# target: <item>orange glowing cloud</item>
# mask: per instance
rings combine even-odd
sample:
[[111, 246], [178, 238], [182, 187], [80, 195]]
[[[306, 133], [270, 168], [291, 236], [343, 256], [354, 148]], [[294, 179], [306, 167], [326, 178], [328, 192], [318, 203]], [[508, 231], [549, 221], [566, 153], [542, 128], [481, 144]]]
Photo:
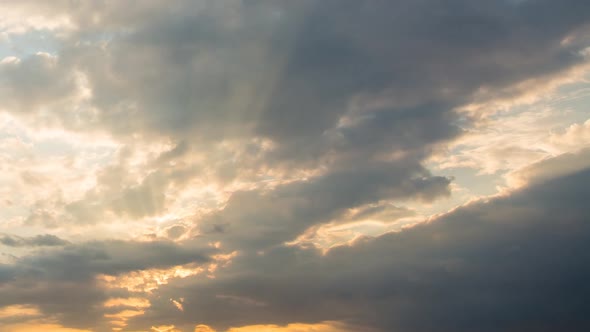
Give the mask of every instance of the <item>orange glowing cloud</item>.
[[66, 328], [62, 326], [54, 324], [18, 324], [14, 325], [2, 326], [2, 331], [5, 332], [92, 332], [89, 330], [85, 330]]
[[138, 298], [113, 298], [108, 300], [104, 303], [104, 307], [110, 308], [115, 307], [129, 307], [142, 308], [146, 308], [150, 306], [150, 302], [146, 299]]
[[112, 288], [124, 288], [132, 292], [136, 292], [149, 293], [159, 288], [159, 286], [167, 284], [172, 279], [178, 278], [181, 279], [199, 274], [205, 271], [205, 268], [201, 267], [193, 267], [188, 265], [186, 266], [178, 266], [167, 269], [153, 269], [140, 271], [136, 271], [115, 277], [116, 276], [101, 275], [97, 278], [105, 287]]
[[[293, 323], [285, 326], [271, 325], [254, 325], [234, 328], [230, 328], [227, 332], [352, 332], [353, 330], [346, 327], [342, 324], [337, 322], [323, 322], [325, 323], [311, 324]], [[194, 332], [217, 332], [217, 331], [206, 325], [196, 325]]]
[[29, 317], [38, 316], [41, 314], [38, 308], [34, 306], [22, 305], [11, 305], [13, 306], [8, 306], [0, 308], [0, 319], [6, 318], [23, 317]]
[[194, 332], [217, 332], [208, 326], [200, 324], [202, 325], [196, 325]]
[[155, 332], [180, 332], [180, 330], [176, 329], [174, 325], [168, 325], [170, 326], [165, 326], [151, 327], [151, 330]]

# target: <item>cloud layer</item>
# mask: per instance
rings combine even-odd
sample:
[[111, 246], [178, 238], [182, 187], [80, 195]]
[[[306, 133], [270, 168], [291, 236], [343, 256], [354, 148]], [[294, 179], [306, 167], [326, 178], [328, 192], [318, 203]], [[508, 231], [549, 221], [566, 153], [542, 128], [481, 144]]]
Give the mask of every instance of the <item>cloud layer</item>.
[[[189, 0], [105, 1], [25, 1], [0, 3], [0, 79], [0, 249], [0, 311], [20, 313], [5, 324], [37, 324], [95, 330], [200, 330], [245, 330], [257, 328], [398, 331], [580, 331], [588, 328], [581, 303], [587, 295], [587, 217], [588, 148], [587, 89], [583, 85], [589, 68], [590, 2], [583, 0], [505, 0], [482, 3], [464, 0], [371, 1], [335, 0], [269, 1]], [[482, 198], [481, 188], [499, 188], [493, 197]]]
[[[374, 239], [359, 239], [353, 245], [335, 248], [324, 255], [318, 250], [289, 247], [278, 248], [261, 255], [254, 254], [240, 257], [217, 279], [183, 283], [162, 288], [156, 295], [154, 307], [159, 309], [156, 298], [184, 297], [184, 312], [176, 315], [177, 321], [204, 322], [223, 330], [230, 326], [250, 325], [265, 322], [284, 324], [294, 321], [311, 323], [329, 320], [338, 320], [382, 331], [560, 331], [564, 330], [583, 331], [590, 323], [584, 313], [584, 300], [590, 293], [585, 281], [590, 274], [587, 239], [590, 233], [586, 220], [590, 212], [585, 201], [590, 171], [586, 171], [541, 183], [507, 197], [469, 205], [422, 225], [415, 226], [400, 233], [387, 234]], [[149, 312], [137, 322], [155, 320], [158, 314]]]

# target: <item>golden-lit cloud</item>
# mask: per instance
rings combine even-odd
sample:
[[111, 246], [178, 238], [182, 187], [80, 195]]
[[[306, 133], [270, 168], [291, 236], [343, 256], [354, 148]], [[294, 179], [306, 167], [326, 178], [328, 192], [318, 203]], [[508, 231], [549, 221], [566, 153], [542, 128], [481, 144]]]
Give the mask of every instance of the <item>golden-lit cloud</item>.
[[327, 323], [313, 324], [303, 324], [297, 323], [293, 324], [289, 324], [285, 326], [271, 325], [257, 325], [234, 328], [229, 329], [228, 332], [353, 332], [342, 324], [331, 322], [325, 322]]
[[113, 327], [113, 329], [121, 329], [127, 326], [127, 321], [132, 318], [143, 315], [146, 312], [143, 310], [123, 310], [118, 312], [110, 314], [105, 314], [104, 316]]
[[[530, 106], [545, 101], [549, 101], [553, 97], [561, 98], [565, 96], [559, 94], [558, 89], [564, 86], [584, 82], [590, 70], [590, 63], [585, 61], [567, 70], [551, 74], [546, 76], [523, 80], [506, 87], [500, 92], [488, 88], [484, 86], [480, 87], [474, 97], [475, 102], [461, 106], [457, 111], [464, 112], [476, 118], [483, 119], [499, 113], [508, 111], [519, 106]], [[590, 56], [586, 55], [589, 60]]]
[[210, 327], [206, 325], [201, 324], [196, 326], [193, 332], [216, 332], [215, 330]]
[[168, 326], [163, 326], [151, 327], [151, 330], [154, 332], [181, 332], [180, 330], [176, 329], [174, 325], [166, 325]]
[[103, 305], [106, 308], [118, 308], [122, 310], [114, 313], [103, 315], [113, 327], [113, 330], [121, 330], [127, 325], [127, 321], [131, 318], [142, 315], [146, 312], [143, 309], [150, 307], [150, 303], [147, 299], [137, 298], [113, 298], [106, 301]]
[[180, 311], [183, 312], [184, 310], [183, 301], [184, 303], [184, 298], [180, 298], [179, 300], [170, 299], [171, 303]]
[[0, 319], [22, 317], [26, 318], [27, 317], [33, 317], [41, 315], [41, 313], [38, 308], [39, 307], [28, 305], [13, 305], [0, 308]]
[[36, 324], [32, 323], [30, 324], [18, 324], [8, 325], [2, 326], [2, 331], [5, 332], [92, 332], [91, 330], [87, 330], [68, 328], [61, 326], [57, 324]]
[[113, 298], [108, 300], [104, 303], [104, 307], [108, 308], [117, 307], [125, 307], [146, 308], [150, 306], [150, 305], [149, 301], [147, 299], [139, 298]]
[[[345, 326], [344, 324], [336, 322], [322, 322], [324, 323], [312, 324], [307, 324], [295, 323], [282, 326], [270, 324], [266, 325], [254, 325], [230, 328], [227, 332], [352, 332], [355, 331]], [[194, 332], [219, 332], [208, 326], [202, 324], [196, 326]]]
[[123, 288], [133, 292], [144, 292], [149, 293], [157, 289], [162, 285], [167, 285], [172, 279], [182, 279], [200, 274], [206, 271], [206, 267], [196, 266], [197, 267], [189, 265], [184, 266], [178, 266], [166, 269], [151, 269], [132, 272], [118, 276], [101, 275], [96, 278], [106, 287], [111, 288]]

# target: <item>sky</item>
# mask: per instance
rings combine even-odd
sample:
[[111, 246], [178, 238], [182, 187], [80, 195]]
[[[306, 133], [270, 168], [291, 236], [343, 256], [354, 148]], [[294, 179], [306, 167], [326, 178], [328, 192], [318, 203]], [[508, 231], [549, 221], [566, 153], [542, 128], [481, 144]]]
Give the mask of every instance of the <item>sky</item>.
[[144, 331], [149, 332], [553, 332], [590, 330], [587, 303], [590, 293], [590, 1], [584, 0], [297, 0], [27, 0], [0, 2], [0, 332]]

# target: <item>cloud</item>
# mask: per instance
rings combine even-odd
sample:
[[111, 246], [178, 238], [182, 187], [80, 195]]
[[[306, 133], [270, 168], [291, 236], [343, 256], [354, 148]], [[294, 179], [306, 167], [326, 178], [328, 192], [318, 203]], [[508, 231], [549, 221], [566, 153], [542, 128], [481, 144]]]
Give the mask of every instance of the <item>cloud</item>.
[[590, 120], [587, 120], [583, 123], [579, 123], [573, 124], [567, 128], [565, 132], [561, 134], [552, 134], [550, 138], [551, 143], [555, 144], [559, 147], [563, 146], [576, 148], [578, 149], [587, 145], [590, 140]]
[[[75, 71], [84, 76], [92, 93], [90, 103], [96, 114], [86, 126], [104, 128], [118, 135], [142, 134], [208, 140], [234, 136], [264, 136], [278, 142], [285, 151], [282, 155], [307, 159], [327, 151], [314, 152], [307, 143], [318, 142], [331, 148], [322, 133], [335, 128], [342, 118], [359, 116], [357, 111], [373, 113], [382, 127], [404, 128], [404, 121], [425, 128], [429, 119], [450, 118], [454, 107], [466, 102], [482, 86], [492, 90], [533, 77], [556, 73], [582, 61], [574, 52], [581, 47], [578, 43], [561, 44], [562, 40], [585, 24], [585, 2], [571, 0], [559, 7], [548, 1], [513, 3], [503, 1], [485, 5], [459, 1], [444, 5], [427, 1], [360, 3], [352, 1], [303, 1], [299, 3], [258, 1], [245, 3], [176, 1], [174, 5], [154, 0], [131, 10], [121, 10], [120, 4], [109, 2], [102, 6], [63, 3], [50, 11], [45, 5], [48, 17], [60, 11], [77, 24], [78, 32], [65, 39], [59, 55], [60, 67], [69, 72], [53, 75], [64, 79]], [[372, 132], [364, 123], [350, 139], [363, 146], [375, 141], [396, 142], [384, 132]], [[447, 121], [434, 121], [438, 125], [412, 135], [439, 133], [438, 137], [444, 139], [457, 133]], [[434, 105], [428, 117], [420, 117], [420, 111], [404, 111]], [[24, 82], [37, 82], [24, 75], [19, 75]], [[365, 135], [380, 135], [367, 142]], [[396, 115], [406, 113], [406, 120]]]
[[[400, 332], [570, 330], [589, 325], [580, 309], [587, 294], [587, 207], [584, 203], [589, 177], [585, 157], [565, 155], [530, 166], [545, 154], [530, 153], [530, 143], [547, 134], [538, 130], [526, 140], [509, 135], [500, 140], [465, 135], [488, 114], [476, 106], [513, 102], [545, 90], [541, 81], [564, 82], [588, 64], [587, 39], [590, 3], [586, 0], [487, 1], [452, 0], [448, 1], [327, 0], [317, 1], [146, 0], [133, 6], [114, 0], [95, 2], [26, 0], [0, 4], [0, 35], [4, 35], [0, 65], [1, 111], [21, 120], [28, 131], [55, 129], [73, 146], [80, 136], [91, 142], [100, 133], [114, 142], [106, 152], [66, 148], [46, 137], [29, 144], [19, 140], [21, 128], [2, 127], [0, 144], [12, 150], [0, 153], [1, 162], [11, 167], [0, 183], [19, 190], [10, 201], [7, 227], [17, 226], [26, 230], [16, 234], [44, 234], [51, 226], [76, 244], [46, 234], [34, 237], [0, 236], [0, 242], [9, 247], [28, 247], [29, 253], [0, 266], [1, 307], [32, 306], [53, 322], [100, 331], [110, 329], [109, 319], [134, 329], [193, 329], [201, 323], [219, 329], [259, 326], [276, 329], [305, 327], [335, 321], [345, 326]], [[426, 169], [432, 156], [462, 136], [472, 140], [481, 153], [465, 161], [490, 172], [508, 168], [528, 187], [508, 196], [472, 203], [418, 226], [373, 238], [363, 237], [327, 251], [296, 245], [296, 239], [323, 226], [345, 224], [372, 217], [388, 223], [410, 212], [412, 204], [429, 204], [450, 195], [453, 178]], [[51, 34], [52, 50], [11, 50], [14, 36], [41, 33]], [[576, 141], [587, 137], [587, 124], [578, 124], [547, 141], [570, 152]], [[110, 299], [141, 298], [151, 303], [138, 309], [103, 307]], [[151, 276], [149, 287], [124, 287], [125, 280]], [[176, 278], [177, 267], [192, 265], [184, 278]], [[58, 155], [49, 169], [36, 165]], [[115, 279], [109, 288], [98, 279], [105, 276]], [[106, 240], [100, 230], [126, 240]]]
[[151, 268], [166, 267], [185, 264], [191, 262], [205, 263], [209, 260], [205, 250], [197, 250], [193, 248], [180, 246], [170, 242], [143, 242], [121, 241], [111, 240], [113, 241], [98, 241], [81, 244], [70, 245], [61, 249], [43, 252], [35, 255], [23, 257], [19, 260], [20, 264], [39, 270], [46, 277], [59, 280], [81, 280], [92, 278], [98, 274], [117, 275], [127, 272]]
[[46, 247], [59, 246], [65, 246], [71, 243], [58, 237], [54, 235], [48, 234], [43, 235], [39, 235], [32, 237], [26, 238], [10, 235], [0, 235], [0, 244], [11, 247], [27, 247], [25, 246], [37, 247], [48, 246]]
[[[590, 274], [587, 264], [589, 227], [586, 221], [590, 213], [585, 200], [589, 193], [586, 184], [590, 179], [590, 171], [586, 169], [566, 176], [544, 181], [508, 196], [471, 204], [424, 224], [378, 237], [357, 240], [353, 245], [334, 248], [324, 255], [317, 250], [294, 247], [278, 247], [263, 253], [245, 255], [235, 260], [225, 273], [212, 280], [186, 281], [161, 288], [152, 299], [156, 302], [182, 294], [186, 316], [177, 316], [177, 322], [203, 323], [222, 330], [229, 327], [264, 323], [285, 324], [293, 322], [341, 321], [386, 331], [534, 331], [541, 329], [549, 331], [582, 330], [590, 326], [582, 306], [590, 291], [585, 281]], [[145, 317], [137, 318], [133, 324], [158, 319], [160, 313], [147, 311]], [[226, 296], [249, 299], [249, 301], [227, 302]], [[255, 301], [266, 306], [251, 305]]]
[[[558, 6], [548, 1], [514, 3], [505, 1], [476, 5], [464, 0], [443, 4], [426, 1], [411, 2], [301, 1], [296, 3], [259, 1], [235, 3], [203, 0], [174, 2], [150, 1], [128, 11], [112, 0], [101, 5], [64, 2], [35, 8], [33, 0], [13, 7], [21, 13], [47, 18], [66, 16], [74, 28], [60, 38], [55, 56], [41, 53], [3, 64], [2, 91], [6, 91], [6, 110], [15, 114], [28, 113], [31, 120], [82, 133], [107, 132], [125, 145], [138, 141], [167, 143], [177, 147], [153, 162], [156, 167], [200, 150], [207, 152], [202, 164], [212, 164], [216, 174], [215, 182], [239, 181], [262, 168], [272, 173], [297, 174], [307, 171], [324, 176], [314, 176], [310, 188], [322, 188], [326, 195], [359, 196], [346, 202], [346, 197], [325, 215], [385, 199], [382, 189], [353, 191], [352, 185], [363, 179], [401, 177], [387, 182], [391, 186], [415, 186], [414, 175], [425, 172], [423, 163], [436, 148], [463, 134], [458, 123], [467, 121], [455, 109], [470, 103], [483, 88], [489, 100], [504, 92], [505, 88], [531, 79], [557, 76], [584, 62], [583, 47], [574, 37], [587, 21], [585, 1], [573, 0]], [[34, 225], [45, 218], [91, 224], [113, 219], [137, 219], [165, 215], [169, 209], [170, 174], [159, 168], [137, 180], [110, 184], [100, 182], [78, 199], [55, 203], [53, 208], [33, 210], [27, 222]], [[216, 142], [234, 142], [237, 152], [217, 164], [214, 156], [220, 153]], [[432, 175], [431, 182], [438, 185], [436, 193], [444, 194], [449, 181]], [[269, 149], [253, 154], [252, 141], [269, 142]], [[183, 171], [197, 177], [199, 168], [189, 164]], [[326, 219], [313, 217], [300, 223], [311, 226]], [[350, 185], [341, 187], [328, 184], [339, 177]], [[407, 195], [394, 195], [395, 199], [418, 198], [409, 190]], [[123, 174], [134, 172], [131, 165], [121, 165]], [[281, 238], [293, 239], [290, 230]], [[259, 183], [253, 192], [264, 192]], [[407, 187], [388, 190], [404, 192]], [[303, 188], [307, 179], [298, 178]], [[304, 188], [297, 195], [306, 195]]]
[[234, 193], [223, 210], [208, 215], [197, 221], [197, 225], [194, 231], [195, 235], [214, 241], [221, 240], [226, 247], [246, 250], [261, 249], [293, 240], [309, 227], [328, 222], [343, 215], [347, 209], [386, 199], [402, 200], [419, 199], [427, 202], [448, 194], [449, 178], [432, 176], [424, 169], [420, 169], [419, 165], [409, 166], [400, 163], [396, 165], [384, 164], [371, 168], [331, 173], [304, 181], [286, 184], [268, 192], [257, 190]]
[[[355, 331], [352, 329], [347, 328], [341, 324], [332, 322], [325, 322], [327, 323], [311, 324], [289, 324], [285, 326], [269, 325], [261, 325], [249, 326], [229, 329], [228, 332], [252, 332], [256, 331], [263, 332], [340, 332]], [[199, 330], [194, 332], [200, 332]]]
[[546, 181], [553, 178], [577, 172], [586, 169], [590, 166], [590, 149], [586, 148], [580, 150], [575, 153], [565, 153], [552, 158], [547, 158], [536, 163], [534, 163], [508, 174], [508, 183], [515, 187], [524, 185], [528, 183], [537, 183]]
[[11, 324], [3, 327], [6, 332], [34, 332], [38, 331], [55, 332], [88, 332], [91, 330], [82, 330], [67, 328], [59, 325], [53, 324]]
[[120, 288], [108, 288], [98, 279], [105, 276], [114, 278], [133, 272], [168, 268], [186, 264], [204, 265], [212, 261], [213, 248], [199, 247], [195, 245], [181, 245], [170, 242], [148, 242], [116, 241], [112, 240], [73, 244], [58, 248], [36, 251], [15, 259], [11, 265], [0, 265], [0, 285], [3, 290], [3, 296], [0, 300], [0, 307], [19, 305], [34, 306], [44, 318], [50, 318], [71, 327], [88, 328], [100, 331], [109, 327], [109, 323], [104, 319], [107, 315], [117, 315], [113, 306], [103, 306], [109, 299], [129, 296], [130, 292]]
[[[35, 1], [12, 5], [19, 13], [49, 19], [66, 16], [73, 28], [59, 39], [55, 55], [40, 53], [2, 64], [1, 91], [5, 91], [6, 111], [18, 114], [26, 113], [31, 121], [83, 133], [106, 132], [124, 144], [132, 145], [137, 141], [177, 145], [153, 165], [206, 150], [203, 165], [214, 165], [217, 181], [240, 181], [261, 169], [272, 173], [297, 174], [306, 171], [325, 174], [313, 179], [324, 184], [343, 173], [352, 178], [387, 176], [382, 169], [408, 167], [396, 176], [409, 176], [391, 185], [412, 183], [412, 175], [423, 171], [423, 162], [437, 148], [464, 133], [458, 124], [469, 121], [455, 110], [472, 102], [484, 89], [489, 100], [505, 93], [505, 88], [528, 80], [558, 76], [585, 62], [577, 36], [588, 20], [585, 1], [571, 0], [557, 6], [550, 1], [498, 2], [477, 5], [465, 0], [444, 4], [429, 1], [360, 3], [356, 1], [244, 2], [180, 1], [150, 1], [126, 10], [119, 2], [107, 1], [103, 5], [61, 2], [53, 6], [34, 7]], [[71, 220], [91, 224], [110, 219], [139, 219], [167, 214], [170, 182], [160, 168], [126, 185], [98, 186], [77, 199], [59, 203], [52, 220]], [[217, 142], [232, 142], [237, 152], [217, 164], [214, 156], [221, 154]], [[253, 153], [252, 141], [268, 142], [272, 148]], [[36, 224], [48, 212], [41, 209], [30, 214], [29, 223]], [[383, 198], [375, 195], [361, 199], [366, 204]], [[133, 172], [130, 165], [122, 165], [122, 172]], [[196, 177], [198, 168], [188, 164]]]
[[0, 96], [5, 100], [2, 109], [17, 112], [28, 113], [54, 107], [64, 107], [63, 102], [69, 98], [74, 97], [77, 90], [75, 75], [71, 68], [65, 67], [58, 57], [47, 53], [40, 52], [24, 59], [12, 58], [5, 58], [0, 64], [0, 75], [3, 79], [0, 83]]

